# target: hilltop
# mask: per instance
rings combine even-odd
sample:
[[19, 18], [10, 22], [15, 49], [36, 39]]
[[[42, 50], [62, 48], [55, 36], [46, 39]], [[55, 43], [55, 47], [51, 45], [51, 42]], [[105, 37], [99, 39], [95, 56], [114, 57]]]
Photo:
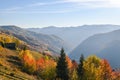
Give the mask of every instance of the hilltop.
[[10, 25], [8, 26], [0, 26], [0, 30], [2, 30], [7, 34], [8, 34], [12, 35], [21, 40], [27, 43], [30, 47], [30, 48], [39, 52], [41, 51], [42, 52], [46, 51], [44, 50], [49, 50], [52, 54], [57, 55], [58, 55], [61, 48], [62, 47], [64, 47], [66, 51], [67, 51], [70, 46], [62, 39], [54, 35], [48, 35], [34, 32], [26, 30], [16, 26], [12, 26]]

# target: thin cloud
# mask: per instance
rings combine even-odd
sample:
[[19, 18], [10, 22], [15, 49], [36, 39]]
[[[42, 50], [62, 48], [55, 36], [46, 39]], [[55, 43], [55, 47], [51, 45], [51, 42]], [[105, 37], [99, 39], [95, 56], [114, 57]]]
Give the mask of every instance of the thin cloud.
[[81, 6], [81, 5], [85, 7], [85, 8], [89, 7], [90, 8], [120, 8], [120, 0], [64, 0], [69, 2], [72, 3], [77, 4]]
[[46, 6], [60, 4], [66, 3], [69, 1], [53, 1], [55, 2], [51, 2], [43, 3], [39, 2], [26, 5], [25, 6], [13, 7], [5, 9], [0, 9], [0, 13], [61, 13], [70, 12], [73, 10], [68, 10], [70, 11], [66, 10], [54, 11], [18, 11], [21, 10], [34, 7], [42, 6]]
[[28, 5], [28, 7], [32, 7], [39, 6], [46, 6], [59, 4], [68, 3], [68, 1], [54, 1], [54, 2], [42, 3], [41, 2], [39, 3], [40, 2]]
[[46, 14], [50, 14], [54, 13], [52, 14], [59, 13], [67, 13], [75, 11], [78, 11], [76, 10], [60, 10], [56, 11], [4, 11], [0, 12], [2, 14], [7, 13], [11, 14], [15, 13], [26, 14], [34, 14], [32, 13], [38, 14], [42, 14], [42, 13]]
[[56, 1], [52, 2], [48, 2], [46, 3], [40, 2], [29, 4], [25, 6], [14, 7], [5, 9], [4, 10], [8, 11], [6, 10], [11, 11], [12, 11], [21, 9], [34, 7], [42, 6], [46, 6], [59, 4], [68, 3], [68, 1]]
[[[97, 1], [95, 0], [66, 0], [64, 1], [73, 2], [92, 2]], [[97, 0], [99, 2], [100, 1], [107, 1], [105, 0]]]
[[13, 7], [11, 8], [5, 9], [3, 10], [10, 11], [17, 10], [23, 8], [21, 7]]
[[[79, 11], [80, 9], [89, 8], [120, 8], [120, 1], [118, 0], [63, 0], [61, 1], [47, 2], [46, 3], [42, 2], [44, 3], [40, 2], [34, 3], [23, 6], [14, 7], [5, 9], [1, 9], [0, 12], [1, 13], [66, 13], [70, 12]], [[61, 7], [63, 3], [64, 5], [66, 3], [71, 4], [75, 4], [74, 8], [73, 6], [74, 9], [73, 10], [71, 9], [65, 9], [61, 10], [49, 11], [48, 10], [44, 11], [39, 10], [35, 11], [33, 10], [27, 11], [27, 9], [30, 9], [34, 7], [46, 6], [50, 6], [53, 5], [57, 6], [57, 4], [61, 4]]]

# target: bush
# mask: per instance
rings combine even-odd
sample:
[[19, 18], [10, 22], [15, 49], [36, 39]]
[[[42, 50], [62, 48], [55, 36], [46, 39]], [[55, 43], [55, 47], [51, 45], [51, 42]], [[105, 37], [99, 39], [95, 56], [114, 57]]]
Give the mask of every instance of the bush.
[[8, 75], [13, 76], [14, 76], [14, 73], [11, 73]]

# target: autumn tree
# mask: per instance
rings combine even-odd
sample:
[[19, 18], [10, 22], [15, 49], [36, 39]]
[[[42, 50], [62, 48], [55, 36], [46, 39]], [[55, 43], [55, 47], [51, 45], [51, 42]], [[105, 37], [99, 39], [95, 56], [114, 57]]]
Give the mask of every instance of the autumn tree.
[[50, 59], [40, 58], [41, 59], [37, 60], [37, 73], [38, 77], [40, 77], [45, 80], [51, 80], [55, 79], [56, 73], [56, 62], [54, 60]]
[[74, 60], [72, 60], [72, 69], [77, 69], [78, 67], [78, 63]]
[[71, 59], [67, 56], [66, 55], [66, 60], [68, 65], [68, 69], [71, 69], [72, 67], [72, 63]]
[[72, 60], [72, 66], [70, 70], [70, 80], [77, 80], [78, 79], [77, 70], [78, 65], [76, 61], [74, 60]]
[[29, 50], [24, 50], [26, 51], [22, 50], [19, 54], [19, 56], [21, 60], [23, 65], [22, 69], [26, 72], [30, 74], [33, 74], [36, 70], [36, 62], [33, 56], [31, 55]]
[[78, 67], [77, 69], [77, 73], [79, 78], [79, 80], [83, 80], [84, 74], [84, 70], [83, 66], [84, 58], [83, 54], [81, 54]]
[[13, 42], [12, 41], [10, 37], [6, 37], [5, 40], [6, 44], [7, 43]]
[[112, 80], [120, 80], [120, 74], [119, 69], [117, 70], [113, 69], [112, 72]]
[[4, 48], [0, 45], [0, 52], [2, 52]]
[[14, 40], [14, 41], [16, 45], [16, 47], [20, 47], [19, 46], [21, 42], [17, 39]]
[[107, 60], [103, 59], [103, 61], [102, 59], [100, 63], [100, 67], [99, 71], [100, 69], [99, 73], [99, 77], [100, 79], [98, 80], [111, 80], [112, 78], [112, 69], [110, 65]]
[[[89, 56], [84, 62], [84, 68], [85, 72], [84, 75], [85, 73], [84, 77], [85, 79], [83, 80], [100, 80], [98, 79], [97, 78], [98, 75], [97, 72], [99, 70], [100, 64], [101, 59], [96, 56]], [[102, 80], [102, 79], [101, 78], [101, 80]]]
[[56, 74], [57, 74], [56, 78], [58, 79], [65, 80], [69, 80], [69, 73], [68, 64], [66, 60], [66, 55], [63, 48], [62, 47], [59, 59], [57, 63], [56, 70]]
[[77, 71], [74, 69], [71, 74], [70, 76], [70, 80], [78, 80], [78, 78]]

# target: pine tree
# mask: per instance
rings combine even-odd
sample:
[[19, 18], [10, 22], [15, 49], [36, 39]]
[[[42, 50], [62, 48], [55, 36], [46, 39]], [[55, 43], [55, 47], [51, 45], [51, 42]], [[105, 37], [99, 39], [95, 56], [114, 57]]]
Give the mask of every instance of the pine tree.
[[59, 59], [57, 63], [56, 70], [56, 74], [57, 74], [56, 78], [62, 80], [69, 80], [69, 75], [68, 64], [66, 60], [66, 56], [63, 48], [62, 47], [61, 52]]
[[79, 80], [83, 80], [84, 72], [83, 64], [84, 58], [83, 54], [81, 54], [78, 67], [77, 69], [77, 73], [79, 78]]

